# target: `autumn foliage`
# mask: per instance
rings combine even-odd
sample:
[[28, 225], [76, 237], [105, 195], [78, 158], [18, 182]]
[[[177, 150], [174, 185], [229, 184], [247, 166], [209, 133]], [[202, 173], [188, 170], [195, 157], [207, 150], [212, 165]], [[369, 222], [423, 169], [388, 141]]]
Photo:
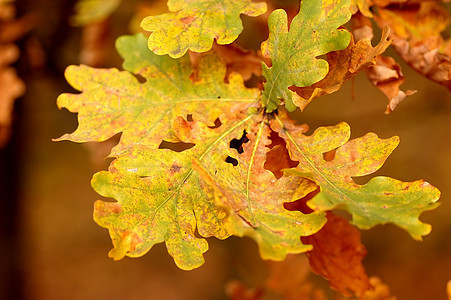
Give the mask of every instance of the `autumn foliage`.
[[[320, 127], [308, 134], [308, 126], [298, 124], [290, 118], [290, 112], [304, 108], [317, 98], [338, 91], [343, 84], [361, 72], [389, 98], [386, 113], [392, 113], [401, 102], [416, 91], [400, 89], [405, 79], [394, 58], [382, 55], [391, 44], [408, 64], [429, 78], [449, 87], [449, 43], [440, 36], [435, 25], [447, 23], [448, 15], [438, 2], [347, 0], [302, 0], [298, 12], [275, 9], [276, 4], [246, 0], [168, 0], [168, 13], [145, 17], [140, 25], [147, 32], [117, 38], [116, 47], [123, 60], [123, 70], [94, 68], [85, 65], [68, 67], [65, 76], [70, 85], [81, 93], [60, 95], [57, 101], [59, 107], [78, 114], [78, 129], [57, 139], [77, 142], [104, 141], [120, 133], [120, 140], [109, 155], [115, 159], [107, 170], [93, 175], [92, 186], [101, 196], [114, 199], [95, 201], [94, 219], [101, 226], [108, 229], [113, 243], [109, 256], [116, 260], [145, 255], [155, 244], [164, 243], [179, 269], [189, 270], [200, 267], [204, 262], [203, 254], [208, 250], [207, 238], [250, 237], [256, 242], [262, 259], [281, 262], [288, 258], [295, 262], [281, 267], [293, 274], [289, 285], [281, 284], [280, 277], [272, 274], [263, 287], [250, 289], [238, 282], [231, 283], [227, 290], [231, 299], [258, 299], [266, 293], [275, 293], [287, 299], [311, 298], [324, 300], [324, 294], [307, 280], [306, 256], [312, 271], [327, 278], [331, 288], [343, 295], [366, 299], [390, 299], [389, 289], [376, 278], [369, 278], [361, 262], [366, 253], [357, 229], [369, 229], [377, 225], [391, 223], [405, 230], [413, 239], [420, 240], [432, 229], [418, 219], [422, 213], [435, 208], [441, 192], [424, 180], [405, 182], [378, 175], [364, 184], [355, 183], [354, 178], [372, 174], [381, 167], [400, 142], [398, 137], [383, 139], [372, 133], [350, 140], [350, 126], [343, 122], [333, 126]], [[258, 18], [255, 22], [265, 22], [269, 35], [257, 52], [241, 48], [235, 41], [243, 29], [240, 14]], [[120, 1], [110, 1], [110, 6], [88, 6], [88, 1], [80, 1], [74, 23], [81, 26], [89, 25], [91, 19], [102, 20], [116, 8]], [[373, 42], [373, 23], [383, 31], [380, 40]], [[349, 219], [335, 216], [334, 209], [344, 210], [351, 215]], [[280, 273], [279, 267], [271, 267], [273, 273]], [[301, 265], [298, 270], [289, 269], [297, 264]]]

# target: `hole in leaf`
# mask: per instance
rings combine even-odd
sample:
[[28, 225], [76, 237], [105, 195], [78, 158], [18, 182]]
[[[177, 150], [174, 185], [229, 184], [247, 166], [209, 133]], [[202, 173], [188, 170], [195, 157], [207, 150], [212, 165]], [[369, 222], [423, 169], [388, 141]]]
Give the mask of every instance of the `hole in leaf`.
[[170, 142], [163, 140], [159, 146], [158, 150], [159, 149], [168, 149], [172, 150], [176, 152], [181, 152], [189, 149], [195, 146], [196, 145], [192, 143], [176, 142]]
[[336, 150], [335, 148], [334, 150], [333, 150], [323, 153], [323, 157], [325, 161], [331, 161], [335, 158]]
[[247, 134], [245, 130], [244, 129], [242, 137], [239, 139], [237, 139], [235, 138], [230, 141], [230, 148], [233, 148], [237, 150], [240, 154], [244, 152], [243, 145], [245, 143], [249, 142], [249, 139], [247, 138]]
[[147, 82], [147, 79], [141, 75], [139, 74], [133, 74], [133, 76], [137, 79], [139, 83], [143, 83]]
[[283, 175], [282, 169], [293, 168], [297, 166], [299, 162], [291, 160], [289, 153], [287, 149], [285, 140], [280, 137], [276, 132], [272, 131], [270, 135], [271, 144], [266, 146], [271, 149], [266, 156], [266, 160], [264, 164], [264, 168], [270, 171], [274, 174], [277, 179], [281, 178]]
[[192, 114], [188, 114], [186, 117], [186, 121], [189, 122], [193, 122], [193, 119]]
[[214, 122], [214, 126], [210, 126], [208, 127], [212, 129], [219, 128], [222, 124], [222, 123], [218, 117]]
[[237, 166], [238, 164], [238, 160], [235, 159], [235, 158], [228, 156], [225, 160], [226, 162], [232, 164], [233, 166]]
[[318, 186], [315, 190], [309, 193], [305, 196], [295, 201], [291, 202], [287, 202], [283, 204], [285, 209], [289, 210], [290, 211], [299, 211], [305, 214], [309, 214], [313, 212], [313, 210], [306, 203], [310, 200], [320, 192], [320, 187]]

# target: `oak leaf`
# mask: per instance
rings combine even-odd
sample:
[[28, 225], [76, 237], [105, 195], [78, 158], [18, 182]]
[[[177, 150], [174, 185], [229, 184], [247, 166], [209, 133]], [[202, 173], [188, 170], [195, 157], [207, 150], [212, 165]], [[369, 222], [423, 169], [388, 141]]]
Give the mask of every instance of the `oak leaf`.
[[363, 38], [355, 42], [353, 38], [347, 48], [343, 50], [331, 52], [326, 55], [329, 63], [329, 71], [324, 79], [307, 87], [292, 87], [291, 90], [298, 94], [293, 99], [294, 104], [302, 110], [312, 101], [317, 98], [338, 91], [345, 82], [351, 79], [363, 70], [371, 69], [377, 61], [377, 57], [386, 50], [386, 48], [390, 45], [391, 41], [388, 37], [390, 32], [388, 27], [383, 30], [380, 42], [374, 47], [371, 45], [371, 41], [367, 38]]
[[[97, 69], [84, 66], [69, 66], [66, 71], [66, 78], [73, 87], [83, 92], [79, 94], [61, 94], [57, 101], [59, 108], [63, 107], [73, 112], [78, 112], [79, 125], [75, 132], [64, 135], [57, 140], [69, 139], [76, 142], [103, 141], [122, 131], [121, 141], [112, 150], [111, 156], [115, 156], [125, 153], [129, 147], [137, 143], [157, 149], [162, 140], [176, 142], [180, 141], [170, 131], [174, 117], [191, 115], [195, 118], [213, 127], [216, 119], [228, 109], [239, 103], [254, 103], [258, 100], [259, 90], [245, 88], [240, 76], [231, 76], [228, 84], [222, 82], [226, 72], [224, 65], [212, 56], [205, 57], [199, 65], [199, 75], [201, 80], [193, 84], [190, 79], [191, 67], [188, 56], [178, 60], [156, 55], [147, 49], [144, 34], [119, 38], [117, 43], [118, 51], [124, 58], [124, 68], [129, 71], [120, 71], [116, 69]], [[132, 73], [140, 76], [146, 81], [142, 84]]]
[[[431, 226], [421, 222], [417, 219], [422, 212], [435, 209], [440, 193], [435, 187], [422, 180], [411, 182], [403, 182], [387, 177], [374, 177], [368, 183], [361, 185], [355, 183], [352, 177], [364, 176], [372, 173], [379, 169], [398, 144], [399, 138], [380, 139], [373, 133], [369, 133], [362, 137], [348, 141], [350, 136], [349, 124], [341, 123], [335, 126], [317, 128], [311, 136], [306, 136], [303, 131], [299, 131], [294, 127], [290, 128], [290, 123], [283, 120], [282, 115], [272, 122], [272, 128], [278, 132], [280, 136], [286, 140], [291, 159], [299, 162], [297, 167], [286, 172], [310, 179], [320, 186], [320, 192], [307, 204], [316, 211], [327, 211], [337, 207], [346, 208], [353, 217], [352, 223], [362, 229], [368, 229], [378, 224], [392, 223], [406, 230], [414, 239], [421, 240], [422, 236], [430, 232]], [[323, 154], [334, 150], [335, 156], [325, 161]]]
[[[407, 97], [416, 93], [414, 90], [408, 90], [405, 92], [400, 89], [400, 85], [404, 83], [405, 79], [402, 73], [401, 68], [392, 57], [385, 57], [379, 54], [383, 52], [379, 52], [374, 58], [374, 63], [365, 69], [367, 76], [373, 85], [375, 86], [383, 92], [389, 100], [385, 113], [388, 114], [392, 112], [397, 106], [401, 102]], [[353, 34], [357, 41], [366, 39], [371, 40], [373, 36], [373, 27], [370, 19], [358, 13], [353, 16]], [[393, 38], [388, 37], [390, 31], [388, 26], [385, 26], [383, 32], [388, 46], [391, 42]], [[368, 52], [363, 49], [363, 53]], [[371, 48], [370, 43], [368, 48]]]
[[[259, 245], [261, 256], [266, 259], [283, 260], [288, 253], [300, 253], [312, 248], [300, 243], [300, 236], [310, 235], [321, 228], [325, 220], [322, 213], [303, 214], [284, 210], [283, 203], [302, 197], [309, 188], [302, 178], [293, 176], [276, 180], [273, 174], [261, 166], [268, 148], [264, 144], [264, 133], [267, 124], [255, 120], [259, 115], [249, 114], [243, 118], [225, 119], [219, 128], [210, 128], [201, 122], [188, 122], [182, 118], [177, 118], [173, 126], [181, 141], [196, 143], [191, 149], [180, 152], [164, 149], [152, 149], [142, 146], [136, 146], [127, 154], [114, 161], [107, 172], [96, 173], [91, 184], [100, 195], [117, 199], [116, 203], [96, 201], [94, 217], [98, 224], [109, 229], [114, 248], [109, 255], [115, 259], [120, 259], [127, 255], [131, 257], [141, 256], [157, 243], [165, 242], [169, 253], [180, 268], [190, 270], [203, 264], [203, 254], [208, 248], [206, 241], [194, 235], [196, 228], [201, 237], [214, 236], [223, 240], [231, 235], [252, 237]], [[242, 154], [229, 147], [228, 141], [244, 130], [257, 135], [255, 139], [251, 137]], [[237, 158], [238, 167], [226, 162], [227, 156]], [[254, 125], [258, 123], [258, 134], [254, 132]]]
[[385, 113], [387, 114], [392, 112], [399, 104], [402, 101], [408, 96], [415, 94], [417, 90], [408, 90], [405, 92], [399, 89], [399, 87], [405, 80], [398, 63], [391, 57], [385, 57], [381, 55], [376, 57], [376, 63], [367, 70], [367, 75], [372, 84], [378, 88], [386, 95], [389, 100]]
[[[439, 191], [424, 181], [405, 183], [386, 177], [376, 177], [364, 185], [356, 184], [351, 178], [374, 173], [398, 144], [398, 137], [382, 140], [373, 134], [349, 141], [349, 125], [342, 123], [336, 126], [319, 128], [310, 136], [305, 136], [306, 126], [294, 126], [281, 109], [277, 112], [279, 97], [271, 91], [276, 85], [294, 95], [281, 72], [284, 63], [301, 63], [303, 58], [292, 61], [285, 57], [283, 42], [293, 39], [316, 37], [318, 44], [311, 42], [310, 48], [297, 44], [300, 48], [293, 52], [294, 56], [310, 51], [305, 68], [319, 67], [322, 78], [328, 71], [327, 63], [314, 57], [334, 50], [347, 48], [350, 38], [349, 32], [337, 28], [349, 19], [349, 1], [330, 2], [305, 0], [289, 31], [282, 11], [276, 11], [271, 22], [272, 34], [262, 48], [270, 53], [272, 68], [265, 67], [267, 80], [263, 92], [274, 97], [269, 100], [256, 89], [245, 88], [241, 75], [234, 73], [227, 75], [225, 64], [212, 53], [200, 56], [194, 77], [190, 58], [186, 56], [176, 59], [148, 52], [146, 37], [142, 34], [118, 38], [117, 49], [124, 59], [123, 70], [70, 66], [65, 73], [69, 83], [82, 93], [60, 95], [58, 105], [78, 114], [79, 125], [75, 132], [58, 138], [80, 142], [105, 140], [122, 132], [119, 143], [112, 150], [110, 155], [117, 158], [106, 172], [96, 173], [91, 184], [100, 195], [113, 198], [118, 202], [96, 201], [94, 217], [99, 225], [109, 229], [114, 248], [109, 253], [116, 260], [128, 256], [141, 256], [158, 243], [165, 243], [169, 253], [180, 268], [189, 270], [198, 267], [203, 263], [208, 244], [205, 238], [212, 237], [224, 239], [230, 236], [249, 236], [257, 242], [262, 258], [282, 261], [287, 254], [311, 251], [311, 246], [302, 244], [300, 237], [314, 234], [325, 224], [325, 211], [339, 206], [347, 208], [352, 215], [354, 224], [363, 229], [390, 222], [402, 227], [418, 240], [431, 229], [417, 219], [420, 214], [435, 207]], [[312, 196], [308, 203], [315, 211], [309, 214], [284, 209], [285, 205]], [[348, 63], [346, 74], [351, 64], [356, 71], [371, 63], [379, 49], [367, 57], [364, 53]], [[271, 153], [283, 155], [284, 166], [292, 168], [282, 171], [270, 163]], [[279, 71], [280, 82], [267, 75]], [[311, 79], [308, 71], [301, 76], [304, 83]], [[274, 42], [279, 38], [283, 47], [280, 53]], [[197, 1], [198, 5], [218, 2]], [[387, 40], [382, 40], [380, 48], [385, 47]], [[176, 150], [170, 142], [182, 147]], [[173, 6], [182, 2], [170, 1]]]
[[350, 0], [329, 1], [306, 0], [301, 3], [299, 14], [293, 18], [288, 31], [287, 14], [283, 9], [274, 10], [268, 21], [270, 32], [268, 40], [262, 43], [261, 49], [264, 56], [271, 59], [271, 66], [263, 65], [263, 75], [266, 80], [262, 97], [262, 101], [268, 113], [275, 110], [283, 98], [287, 110], [292, 111], [296, 108], [293, 98], [297, 95], [288, 88], [292, 86], [302, 87], [309, 86], [324, 78], [328, 72], [328, 64], [325, 60], [315, 58], [332, 51], [346, 49], [352, 36], [344, 29], [336, 29], [349, 21], [351, 16], [350, 9]]
[[250, 236], [258, 242], [261, 258], [279, 261], [284, 259], [287, 254], [305, 252], [311, 247], [303, 245], [299, 242], [299, 236], [306, 236], [317, 232], [323, 225], [325, 220], [323, 214], [314, 213], [306, 215], [299, 212], [285, 210], [283, 204], [304, 196], [317, 186], [299, 177], [283, 177], [277, 180], [271, 171], [264, 169], [264, 164], [268, 150], [270, 130], [269, 125], [263, 120], [259, 120], [246, 130], [249, 142], [243, 145], [243, 153], [234, 156], [238, 163], [236, 167], [230, 164], [224, 166], [222, 171], [218, 169], [224, 158], [213, 151], [209, 152], [202, 163], [195, 161], [195, 168], [209, 188], [214, 187], [217, 200], [222, 206], [232, 208], [236, 213], [230, 215], [234, 217], [233, 228], [234, 234], [240, 236]]
[[438, 3], [432, 2], [421, 2], [419, 3], [412, 3], [378, 9], [378, 14], [374, 15], [374, 19], [380, 27], [389, 26], [392, 28], [392, 35], [394, 39], [392, 45], [406, 63], [423, 75], [451, 89], [451, 53], [450, 40], [445, 40], [441, 33], [446, 28], [450, 21], [449, 14], [445, 8]]
[[241, 32], [243, 28], [240, 18], [240, 14], [245, 14], [249, 16], [257, 16], [263, 14], [266, 10], [266, 3], [262, 2], [252, 2], [248, 0], [168, 0], [168, 7], [170, 12], [162, 15], [154, 16], [150, 16], [143, 19], [141, 25], [144, 30], [152, 32], [147, 43], [150, 49], [157, 54], [168, 54], [174, 58], [178, 58], [184, 55], [188, 49], [195, 52], [205, 52], [211, 49], [214, 38], [221, 45], [232, 43], [238, 36]]
[[[153, 54], [146, 49], [144, 35], [119, 38], [118, 49], [125, 59], [124, 68], [142, 77], [141, 82], [129, 72], [112, 69], [103, 70], [86, 67], [69, 67], [66, 74], [70, 83], [76, 88], [82, 90], [81, 94], [64, 94], [58, 98], [58, 104], [78, 113], [80, 125], [75, 132], [59, 138], [75, 141], [104, 140], [122, 131], [121, 141], [113, 150], [111, 156], [121, 156], [111, 164], [108, 172], [100, 172], [93, 177], [92, 185], [99, 194], [117, 199], [116, 203], [96, 201], [94, 217], [97, 223], [109, 229], [114, 247], [110, 254], [115, 260], [126, 256], [140, 256], [147, 252], [154, 244], [164, 242], [177, 265], [183, 269], [194, 269], [203, 263], [203, 254], [208, 248], [206, 241], [195, 234], [196, 229], [201, 237], [213, 236], [222, 239], [232, 235], [253, 237], [259, 245], [262, 257], [281, 261], [287, 253], [297, 253], [311, 249], [300, 242], [300, 235], [309, 235], [319, 230], [326, 220], [321, 212], [308, 215], [284, 210], [283, 203], [292, 201], [310, 191], [310, 181], [293, 176], [277, 180], [272, 172], [263, 168], [268, 150], [266, 136], [271, 133], [268, 125], [256, 108], [259, 104], [259, 90], [244, 87], [242, 79], [238, 74], [231, 74], [228, 83], [224, 83], [225, 66], [213, 56], [203, 57], [199, 64], [199, 81], [190, 81], [190, 63], [187, 57], [177, 60]], [[181, 152], [157, 148], [164, 139], [190, 144], [191, 148]], [[230, 141], [244, 133], [256, 137], [244, 146], [241, 154], [230, 146]], [[227, 162], [228, 157], [237, 161], [237, 167]]]
[[304, 243], [313, 245], [313, 250], [306, 252], [312, 271], [326, 278], [330, 283], [331, 288], [336, 290], [346, 296], [356, 295], [359, 299], [368, 291], [372, 290], [372, 286], [362, 264], [362, 260], [366, 254], [366, 250], [360, 240], [360, 232], [354, 227], [350, 225], [348, 221], [331, 213], [327, 213], [327, 222], [323, 228], [318, 232], [311, 236], [301, 238]]

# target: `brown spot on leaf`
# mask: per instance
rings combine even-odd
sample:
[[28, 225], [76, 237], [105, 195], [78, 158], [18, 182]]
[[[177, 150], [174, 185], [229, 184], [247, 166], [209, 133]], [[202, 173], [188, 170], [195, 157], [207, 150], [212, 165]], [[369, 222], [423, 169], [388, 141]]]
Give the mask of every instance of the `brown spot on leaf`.
[[171, 167], [170, 170], [171, 173], [176, 173], [180, 172], [181, 168], [182, 167], [174, 163]]
[[190, 16], [182, 18], [180, 20], [183, 24], [188, 25], [192, 23], [193, 23], [193, 22], [196, 18], [193, 16]]

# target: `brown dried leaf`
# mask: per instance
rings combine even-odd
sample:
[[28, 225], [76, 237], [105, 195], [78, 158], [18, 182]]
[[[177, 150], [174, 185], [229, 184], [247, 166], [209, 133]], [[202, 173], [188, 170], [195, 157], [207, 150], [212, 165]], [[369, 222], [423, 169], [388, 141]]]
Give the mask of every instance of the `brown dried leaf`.
[[309, 243], [313, 245], [313, 250], [307, 253], [312, 270], [329, 280], [331, 288], [336, 290], [346, 296], [350, 296], [354, 294], [358, 297], [362, 297], [366, 292], [372, 289], [369, 279], [361, 262], [366, 253], [365, 247], [361, 244], [359, 231], [349, 224], [346, 220], [328, 212], [326, 225], [317, 233], [311, 236], [301, 238], [304, 243]]
[[[374, 85], [384, 93], [389, 100], [385, 113], [387, 114], [392, 112], [401, 101], [405, 99], [405, 97], [416, 93], [416, 91], [409, 90], [405, 92], [400, 90], [399, 87], [405, 81], [401, 71], [401, 67], [397, 64], [393, 58], [389, 57], [384, 57], [380, 55], [376, 55], [372, 65], [369, 65], [366, 71], [368, 78], [371, 82]], [[358, 43], [362, 41], [362, 46], [360, 49], [360, 55], [354, 55], [353, 60], [358, 62], [357, 58], [364, 57], [374, 57], [375, 53], [381, 54], [388, 47], [392, 40], [393, 39], [388, 37], [390, 31], [388, 26], [384, 27], [383, 37], [386, 39], [386, 43], [380, 43], [374, 48], [371, 47], [370, 41], [373, 36], [372, 22], [369, 19], [358, 13], [353, 17], [353, 33]], [[351, 66], [350, 70], [354, 70], [353, 66]]]
[[399, 89], [399, 86], [404, 83], [405, 79], [401, 71], [401, 68], [397, 62], [391, 57], [385, 57], [380, 55], [376, 57], [376, 64], [367, 69], [367, 75], [372, 84], [382, 91], [386, 96], [389, 100], [385, 114], [390, 114], [397, 106], [400, 102], [404, 100], [406, 96], [412, 95], [416, 93], [416, 90], [408, 90], [404, 92]]
[[366, 38], [371, 41], [374, 37], [372, 23], [370, 19], [360, 13], [355, 13], [351, 19], [352, 23], [352, 31], [355, 41], [357, 42], [364, 38]]
[[430, 79], [439, 83], [451, 89], [451, 52], [449, 47], [450, 41], [444, 41], [441, 32], [446, 28], [450, 21], [448, 11], [438, 3], [432, 2], [421, 2], [419, 3], [408, 3], [398, 7], [392, 6], [385, 8], [379, 8], [379, 15], [375, 15], [374, 18], [379, 26], [390, 26], [393, 30], [391, 35], [394, 39], [392, 44], [395, 49], [406, 62], [413, 68]]
[[385, 51], [391, 42], [388, 38], [389, 32], [389, 27], [385, 28], [380, 42], [374, 47], [371, 46], [371, 42], [365, 38], [360, 40], [356, 43], [352, 40], [346, 49], [339, 51], [332, 52], [326, 55], [329, 63], [329, 72], [324, 79], [310, 86], [301, 88], [297, 87], [290, 87], [290, 89], [296, 92], [298, 96], [293, 98], [294, 104], [303, 110], [310, 102], [319, 97], [325, 95], [330, 94], [339, 90], [343, 83], [351, 79], [360, 71], [373, 64], [375, 57]]

